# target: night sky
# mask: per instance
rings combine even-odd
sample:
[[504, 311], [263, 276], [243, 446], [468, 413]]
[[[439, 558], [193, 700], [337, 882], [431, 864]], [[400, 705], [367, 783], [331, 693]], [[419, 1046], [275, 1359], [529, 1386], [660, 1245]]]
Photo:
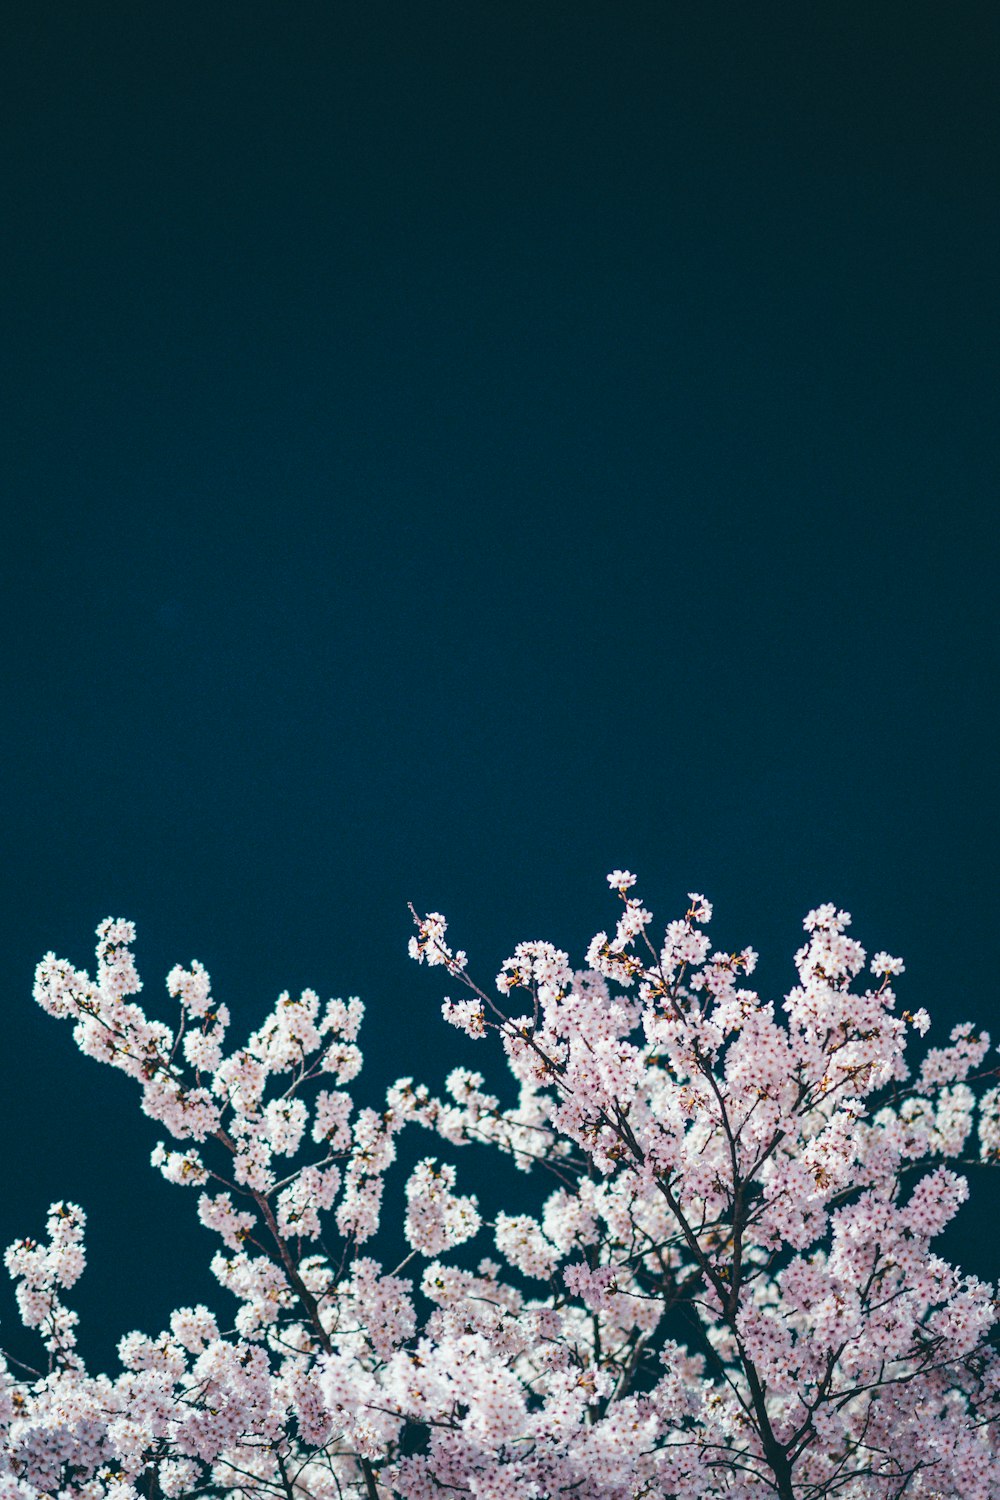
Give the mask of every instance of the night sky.
[[[33, 965], [48, 948], [89, 967], [96, 923], [109, 913], [135, 919], [146, 1007], [172, 1017], [162, 979], [176, 961], [203, 960], [242, 1040], [286, 987], [366, 1000], [364, 1103], [402, 1073], [440, 1084], [460, 1060], [503, 1080], [503, 1064], [441, 1022], [442, 977], [407, 960], [408, 903], [443, 912], [487, 981], [519, 939], [546, 937], [581, 957], [591, 934], [615, 919], [604, 873], [624, 865], [664, 923], [698, 890], [715, 902], [717, 943], [761, 949], [761, 988], [785, 994], [806, 909], [827, 899], [851, 909], [860, 941], [905, 956], [904, 1004], [932, 1010], [934, 1043], [960, 1018], [997, 1026], [996, 574], [1000, 9], [996, 4], [421, 0], [20, 3], [2, 21], [2, 397], [4, 702], [5, 1022], [3, 1242], [42, 1231], [48, 1203], [66, 1197], [87, 1208], [91, 1265], [70, 1296], [95, 1364], [134, 1326], [155, 1334], [177, 1303], [221, 1302], [192, 1194], [167, 1185], [147, 1164], [161, 1130], [140, 1114], [134, 1085], [78, 1055], [69, 1032], [31, 1002]], [[950, 1247], [972, 1270], [996, 1276], [994, 1182], [979, 1182]], [[9, 1284], [2, 1283], [0, 1343], [24, 1350]], [[462, 1154], [460, 1184], [476, 1186], [489, 1162]]]

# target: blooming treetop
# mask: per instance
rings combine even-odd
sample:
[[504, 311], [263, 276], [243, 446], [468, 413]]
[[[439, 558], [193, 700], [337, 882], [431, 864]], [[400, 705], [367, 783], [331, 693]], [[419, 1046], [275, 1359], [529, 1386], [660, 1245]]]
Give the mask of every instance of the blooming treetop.
[[[714, 950], [704, 930], [712, 907], [697, 893], [657, 941], [629, 871], [608, 876], [621, 905], [615, 932], [594, 937], [581, 972], [547, 942], [520, 943], [489, 991], [472, 979], [439, 914], [418, 918], [411, 955], [443, 969], [465, 994], [444, 1000], [444, 1017], [477, 1041], [495, 1034], [514, 1076], [517, 1096], [504, 1104], [477, 1070], [455, 1068], [439, 1097], [407, 1078], [389, 1088], [383, 1110], [356, 1107], [346, 1087], [359, 1074], [362, 1003], [285, 995], [243, 1047], [227, 1044], [230, 1016], [198, 963], [167, 976], [180, 1013], [173, 1028], [148, 1018], [138, 1004], [130, 922], [101, 923], [94, 978], [49, 953], [38, 967], [35, 996], [49, 1013], [72, 1020], [79, 1048], [136, 1079], [144, 1111], [168, 1133], [151, 1158], [169, 1181], [196, 1189], [199, 1218], [222, 1241], [211, 1268], [237, 1304], [231, 1328], [202, 1306], [179, 1308], [159, 1335], [126, 1334], [118, 1374], [90, 1374], [75, 1345], [76, 1316], [62, 1299], [84, 1268], [84, 1211], [55, 1203], [42, 1242], [22, 1239], [6, 1251], [23, 1322], [41, 1335], [46, 1369], [0, 1363], [0, 1500], [221, 1496], [324, 1500], [470, 1496], [498, 1500], [710, 1500], [714, 1497], [996, 1500], [1000, 1363], [992, 1342], [998, 1316], [992, 1288], [948, 1265], [930, 1246], [968, 1194], [956, 1167], [978, 1127], [980, 1160], [1000, 1158], [1000, 1090], [979, 1087], [990, 1038], [964, 1024], [914, 1066], [905, 1054], [929, 1017], [897, 1010], [892, 982], [904, 966], [881, 951], [868, 966], [845, 913], [828, 904], [808, 913], [796, 985], [779, 1006], [744, 986], [757, 954]], [[389, 1272], [365, 1249], [381, 1223], [384, 1181], [401, 1131], [427, 1129], [446, 1148], [480, 1142], [552, 1184], [541, 1213], [501, 1212], [487, 1225], [451, 1161], [429, 1154], [409, 1174], [397, 1209], [412, 1253]]]

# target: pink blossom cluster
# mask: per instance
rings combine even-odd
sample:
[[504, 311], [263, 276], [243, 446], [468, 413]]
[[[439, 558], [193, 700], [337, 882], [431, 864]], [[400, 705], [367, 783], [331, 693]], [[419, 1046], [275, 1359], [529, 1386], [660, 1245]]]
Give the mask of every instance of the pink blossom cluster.
[[[0, 1366], [0, 1500], [285, 1496], [285, 1500], [424, 1500], [450, 1494], [496, 1500], [705, 1500], [778, 1496], [785, 1500], [997, 1500], [1000, 1495], [998, 1308], [992, 1288], [949, 1264], [931, 1246], [968, 1196], [962, 1163], [1000, 1159], [1000, 1088], [982, 1086], [990, 1037], [964, 1024], [914, 1064], [906, 1055], [930, 1018], [896, 1009], [901, 960], [879, 951], [869, 963], [844, 911], [827, 904], [808, 913], [794, 987], [779, 1004], [746, 987], [757, 953], [714, 949], [705, 930], [712, 906], [698, 893], [658, 937], [628, 870], [607, 877], [622, 906], [613, 930], [596, 934], [581, 971], [546, 941], [519, 943], [490, 990], [473, 980], [439, 913], [418, 919], [411, 956], [443, 969], [464, 993], [444, 999], [444, 1018], [477, 1040], [495, 1033], [514, 1081], [488, 1088], [483, 1072], [453, 1068], [439, 1095], [405, 1077], [389, 1088], [383, 1109], [357, 1108], [348, 1089], [360, 1070], [361, 1003], [285, 994], [244, 1046], [228, 1046], [230, 1016], [198, 963], [167, 978], [180, 1014], [171, 1028], [144, 1015], [129, 922], [101, 923], [94, 979], [49, 953], [38, 967], [35, 997], [50, 1014], [71, 1019], [80, 1049], [136, 1079], [144, 1111], [166, 1130], [151, 1159], [170, 1182], [196, 1189], [199, 1219], [220, 1241], [211, 1269], [236, 1303], [229, 1328], [204, 1306], [179, 1308], [156, 1337], [132, 1331], [119, 1342], [120, 1373], [91, 1375], [75, 1344], [75, 1315], [61, 1300], [84, 1268], [84, 1213], [73, 1205], [53, 1205], [44, 1244], [22, 1239], [6, 1252], [23, 1322], [41, 1336], [47, 1367]], [[542, 1183], [544, 1192], [487, 1222], [447, 1152], [469, 1145], [492, 1147]], [[391, 1271], [371, 1254], [402, 1130], [429, 1130], [441, 1145], [409, 1171], [389, 1215], [401, 1223], [411, 1253]]]

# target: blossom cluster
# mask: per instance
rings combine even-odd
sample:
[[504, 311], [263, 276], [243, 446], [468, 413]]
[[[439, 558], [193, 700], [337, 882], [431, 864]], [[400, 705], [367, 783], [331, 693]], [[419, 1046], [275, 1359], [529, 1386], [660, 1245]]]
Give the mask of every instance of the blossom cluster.
[[[94, 978], [49, 953], [37, 969], [35, 998], [50, 1014], [71, 1020], [80, 1050], [135, 1079], [144, 1111], [166, 1131], [151, 1160], [170, 1182], [195, 1189], [198, 1218], [220, 1241], [211, 1269], [236, 1304], [230, 1328], [203, 1305], [178, 1309], [160, 1334], [126, 1333], [117, 1374], [90, 1374], [75, 1342], [75, 1315], [62, 1301], [84, 1268], [84, 1212], [72, 1204], [53, 1205], [44, 1244], [22, 1239], [6, 1251], [22, 1321], [41, 1336], [47, 1369], [0, 1364], [0, 1500], [277, 1495], [289, 1500], [425, 1500], [447, 1493], [496, 1500], [711, 1500], [715, 1497], [872, 1500], [995, 1500], [1000, 1497], [998, 1311], [992, 1288], [946, 1262], [932, 1247], [969, 1193], [961, 1164], [1000, 1158], [1000, 1088], [986, 1086], [989, 1035], [964, 1024], [915, 1063], [907, 1054], [930, 1018], [896, 1008], [902, 961], [878, 951], [869, 964], [846, 912], [829, 903], [808, 913], [794, 987], [778, 1004], [746, 986], [758, 954], [714, 948], [705, 929], [712, 907], [698, 892], [658, 936], [628, 870], [607, 877], [621, 907], [613, 930], [596, 934], [579, 971], [549, 942], [519, 943], [489, 989], [476, 983], [438, 912], [418, 920], [410, 955], [443, 971], [464, 993], [444, 999], [444, 1018], [478, 1042], [493, 1036], [514, 1080], [491, 1089], [482, 1071], [453, 1068], [439, 1094], [407, 1077], [390, 1087], [382, 1109], [356, 1106], [349, 1089], [361, 1069], [362, 1003], [285, 994], [243, 1046], [229, 1045], [230, 1016], [201, 965], [173, 969], [166, 984], [180, 1011], [172, 1028], [144, 1014], [129, 922], [101, 923]], [[549, 1189], [487, 1222], [448, 1153], [469, 1145], [494, 1148]], [[395, 1208], [411, 1253], [388, 1271], [373, 1254], [401, 1132], [429, 1130], [439, 1144], [406, 1174]]]

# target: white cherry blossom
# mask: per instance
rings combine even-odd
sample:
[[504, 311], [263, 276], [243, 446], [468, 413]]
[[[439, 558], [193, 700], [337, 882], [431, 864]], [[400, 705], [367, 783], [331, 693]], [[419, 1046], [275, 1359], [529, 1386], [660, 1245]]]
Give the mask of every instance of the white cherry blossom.
[[[243, 1046], [227, 1043], [231, 1020], [200, 963], [172, 969], [166, 985], [179, 1013], [173, 1028], [141, 1010], [131, 922], [101, 922], [94, 978], [48, 953], [37, 968], [35, 997], [52, 1016], [70, 1021], [80, 1050], [134, 1079], [141, 1107], [173, 1140], [156, 1145], [151, 1161], [172, 1184], [198, 1187], [196, 1213], [218, 1242], [210, 1265], [222, 1289], [220, 1307], [180, 1306], [160, 1333], [125, 1332], [116, 1373], [90, 1374], [77, 1348], [76, 1315], [66, 1301], [85, 1266], [83, 1209], [54, 1203], [41, 1240], [19, 1239], [5, 1253], [23, 1323], [41, 1339], [44, 1369], [0, 1361], [0, 1500], [179, 1500], [230, 1495], [236, 1500], [437, 1500], [443, 1495], [496, 1500], [1000, 1500], [1000, 1371], [994, 1289], [946, 1262], [932, 1246], [968, 1196], [963, 1164], [1000, 1161], [1000, 1096], [987, 1033], [966, 1023], [916, 1059], [908, 1051], [930, 1026], [928, 1012], [899, 1010], [893, 987], [905, 966], [882, 950], [868, 964], [847, 912], [828, 902], [808, 912], [796, 986], [779, 998], [745, 988], [758, 954], [709, 942], [710, 903], [698, 893], [658, 932], [628, 870], [607, 876], [620, 913], [589, 945], [582, 969], [544, 940], [518, 943], [490, 988], [473, 979], [439, 912], [419, 917], [409, 952], [465, 990], [444, 1000], [443, 1018], [506, 1059], [507, 1077], [454, 1067], [441, 1086], [400, 1077], [379, 1108], [357, 1105], [348, 1089], [361, 1071], [362, 1003], [285, 993]], [[464, 1179], [465, 1148], [500, 1152], [529, 1177], [531, 1193], [486, 1223]], [[412, 1153], [405, 1182], [394, 1171], [401, 1138], [415, 1127], [434, 1135], [440, 1155]], [[395, 1270], [377, 1258], [387, 1212], [411, 1250]]]

